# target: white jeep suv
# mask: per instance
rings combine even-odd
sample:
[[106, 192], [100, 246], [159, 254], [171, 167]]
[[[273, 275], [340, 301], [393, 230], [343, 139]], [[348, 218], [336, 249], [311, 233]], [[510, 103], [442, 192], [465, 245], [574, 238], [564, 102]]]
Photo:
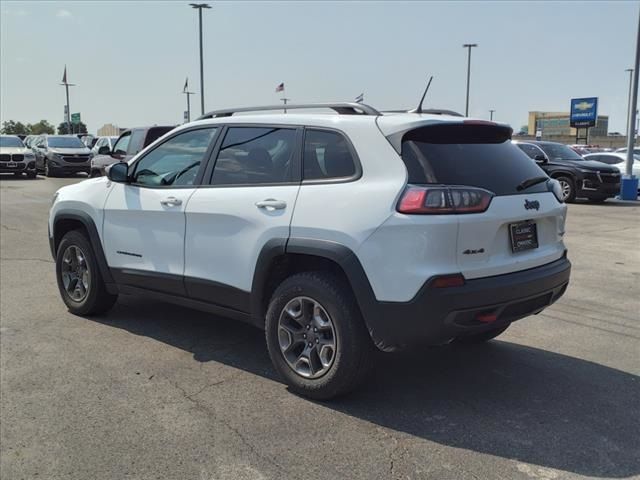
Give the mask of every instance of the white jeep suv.
[[[106, 177], [91, 179], [58, 190], [50, 212], [49, 235], [61, 297], [72, 313], [86, 315], [107, 312], [119, 294], [140, 294], [248, 322], [265, 330], [268, 350], [275, 367], [293, 391], [322, 400], [352, 390], [365, 376], [375, 350], [392, 351], [414, 346], [486, 341], [500, 334], [514, 321], [543, 310], [565, 293], [571, 271], [563, 240], [566, 210], [557, 184], [512, 143], [510, 126], [434, 111], [383, 114], [362, 103], [286, 106], [301, 113], [246, 114], [249, 109], [217, 111], [169, 132], [128, 161], [112, 165]], [[335, 114], [308, 112], [319, 107], [335, 110]]]

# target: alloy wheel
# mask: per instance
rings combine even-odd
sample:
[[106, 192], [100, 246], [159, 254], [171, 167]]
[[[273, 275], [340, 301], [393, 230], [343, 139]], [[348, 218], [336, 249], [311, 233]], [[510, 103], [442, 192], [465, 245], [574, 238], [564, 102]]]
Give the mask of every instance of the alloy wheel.
[[278, 339], [281, 352], [289, 367], [302, 377], [309, 378], [317, 378], [325, 374], [331, 367], [336, 356], [337, 344], [336, 332], [332, 320], [320, 303], [310, 297], [298, 296], [289, 301], [282, 310], [278, 322]]
[[563, 200], [566, 200], [571, 194], [572, 186], [566, 181], [561, 179], [559, 182], [561, 187], [562, 195]]
[[76, 245], [67, 246], [62, 258], [61, 273], [64, 288], [69, 298], [76, 302], [82, 302], [86, 297], [89, 291], [91, 284], [91, 273], [88, 266], [84, 252]]

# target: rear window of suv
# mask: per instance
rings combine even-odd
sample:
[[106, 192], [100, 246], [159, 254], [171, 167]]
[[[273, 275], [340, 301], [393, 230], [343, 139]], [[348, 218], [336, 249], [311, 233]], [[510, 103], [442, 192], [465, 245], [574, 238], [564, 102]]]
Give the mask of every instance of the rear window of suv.
[[540, 167], [511, 142], [511, 128], [491, 125], [444, 124], [423, 127], [409, 131], [404, 135], [402, 145], [402, 158], [408, 170], [409, 184], [435, 184], [472, 186], [486, 189], [497, 195], [506, 195], [541, 192], [549, 190], [544, 182], [530, 187], [524, 192], [519, 192], [517, 188], [524, 180], [547, 175]]

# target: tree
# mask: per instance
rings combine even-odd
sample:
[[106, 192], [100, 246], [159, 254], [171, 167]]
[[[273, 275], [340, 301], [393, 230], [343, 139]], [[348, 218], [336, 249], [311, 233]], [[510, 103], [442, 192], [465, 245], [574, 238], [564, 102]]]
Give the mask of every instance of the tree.
[[59, 134], [80, 133], [88, 133], [87, 127], [82, 121], [77, 124], [71, 124], [72, 132], [69, 132], [66, 121], [59, 125], [57, 129]]
[[24, 124], [20, 122], [16, 122], [12, 120], [2, 122], [2, 128], [0, 129], [0, 133], [10, 135], [26, 134], [25, 135], [29, 134], [29, 126]]
[[46, 134], [54, 134], [55, 132], [54, 126], [46, 120], [41, 120], [34, 124], [29, 124], [28, 126], [29, 134], [35, 135]]

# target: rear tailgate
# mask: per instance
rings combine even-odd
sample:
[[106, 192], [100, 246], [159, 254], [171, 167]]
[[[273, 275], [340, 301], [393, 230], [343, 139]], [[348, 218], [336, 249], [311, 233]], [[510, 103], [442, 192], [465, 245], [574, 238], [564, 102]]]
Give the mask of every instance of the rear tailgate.
[[[492, 198], [485, 210], [459, 208], [457, 212], [458, 232], [456, 244], [456, 257], [458, 270], [468, 279], [504, 274], [531, 268], [549, 263], [561, 257], [565, 250], [563, 239], [566, 208], [550, 190], [550, 185], [543, 170], [511, 142], [511, 128], [489, 122], [465, 121], [457, 123], [437, 123], [412, 129], [403, 134], [401, 155], [409, 173], [408, 183], [427, 190], [468, 187], [490, 192]], [[432, 215], [438, 213], [437, 207], [427, 212]], [[443, 208], [442, 213], [451, 213], [451, 207], [448, 211]]]
[[[566, 206], [558, 202], [553, 193], [547, 192], [524, 195], [498, 196], [493, 198], [487, 212], [470, 215], [458, 215], [457, 259], [460, 272], [468, 279], [497, 275], [531, 268], [551, 262], [561, 257], [565, 249], [563, 240]], [[518, 229], [525, 230], [518, 239]]]

